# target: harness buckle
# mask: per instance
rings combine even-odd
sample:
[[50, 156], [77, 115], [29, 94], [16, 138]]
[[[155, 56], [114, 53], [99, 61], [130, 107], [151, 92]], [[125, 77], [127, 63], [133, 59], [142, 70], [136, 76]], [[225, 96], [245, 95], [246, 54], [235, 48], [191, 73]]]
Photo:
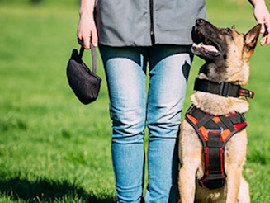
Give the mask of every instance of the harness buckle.
[[207, 129], [207, 133], [220, 134], [222, 134], [223, 130], [222, 128], [220, 129]]
[[229, 82], [221, 82], [220, 84], [219, 95], [222, 96], [227, 96], [225, 97], [229, 96], [231, 83]]

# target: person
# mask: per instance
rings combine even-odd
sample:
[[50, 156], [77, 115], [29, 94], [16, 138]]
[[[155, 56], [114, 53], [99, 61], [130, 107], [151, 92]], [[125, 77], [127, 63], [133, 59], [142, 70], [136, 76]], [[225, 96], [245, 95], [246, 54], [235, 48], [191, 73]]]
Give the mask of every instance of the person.
[[[191, 30], [197, 18], [206, 18], [206, 0], [185, 1], [181, 0], [161, 0], [157, 1], [151, 0], [120, 0], [116, 1], [104, 0], [81, 0], [80, 17], [78, 28], [78, 40], [86, 49], [90, 49], [90, 39], [94, 47], [98, 45], [105, 70], [110, 102], [110, 113], [112, 124], [111, 152], [116, 184], [116, 194], [118, 202], [176, 202], [177, 190], [177, 177], [178, 163], [176, 141], [181, 119], [181, 113], [185, 96], [187, 83], [192, 57], [190, 52], [191, 38]], [[264, 0], [248, 0], [253, 5], [255, 19], [263, 25], [261, 32], [265, 34], [261, 40], [261, 45], [270, 43], [270, 35], [267, 31], [270, 25], [270, 16]], [[144, 144], [144, 131], [146, 125], [149, 130], [148, 163], [149, 178], [147, 187], [143, 198], [145, 161]], [[149, 63], [149, 88], [147, 95], [146, 86], [147, 63]]]

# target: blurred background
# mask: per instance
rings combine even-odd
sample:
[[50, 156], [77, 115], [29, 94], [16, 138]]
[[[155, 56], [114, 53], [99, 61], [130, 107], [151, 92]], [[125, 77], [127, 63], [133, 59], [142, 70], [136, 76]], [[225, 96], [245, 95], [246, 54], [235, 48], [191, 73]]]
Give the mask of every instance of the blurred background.
[[[110, 155], [110, 145], [111, 123], [108, 110], [108, 99], [105, 78], [102, 64], [98, 55], [98, 74], [103, 78], [101, 91], [97, 101], [87, 106], [83, 106], [73, 94], [67, 83], [66, 74], [66, 66], [73, 48], [79, 48], [76, 35], [79, 16], [79, 0], [0, 0], [0, 202], [47, 202], [115, 202], [114, 179]], [[248, 123], [249, 141], [247, 160], [243, 173], [250, 185], [250, 191], [252, 202], [270, 202], [270, 151], [269, 132], [270, 110], [269, 106], [270, 88], [269, 84], [270, 72], [270, 46], [258, 46], [250, 62], [250, 80], [248, 88], [255, 91], [255, 99], [250, 101], [250, 110], [246, 115]], [[252, 6], [245, 0], [207, 0], [207, 7], [208, 19], [217, 26], [228, 27], [234, 25], [239, 32], [245, 33], [257, 23], [254, 19]], [[185, 111], [189, 106], [194, 80], [203, 61], [195, 57], [188, 83], [188, 92], [185, 103]], [[91, 62], [90, 51], [86, 51], [84, 60], [90, 66]], [[145, 139], [147, 152], [147, 128]], [[270, 1], [266, 0], [269, 9]]]

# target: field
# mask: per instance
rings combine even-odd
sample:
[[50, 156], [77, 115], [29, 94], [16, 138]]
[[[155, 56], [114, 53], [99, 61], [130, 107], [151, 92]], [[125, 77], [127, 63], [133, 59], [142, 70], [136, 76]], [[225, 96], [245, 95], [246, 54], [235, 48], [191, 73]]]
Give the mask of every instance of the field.
[[[110, 145], [111, 123], [108, 110], [108, 99], [104, 72], [99, 58], [98, 65], [98, 73], [103, 78], [102, 87], [98, 101], [87, 106], [80, 104], [68, 87], [65, 72], [67, 61], [70, 56], [72, 48], [78, 48], [76, 34], [78, 19], [78, 1], [66, 0], [58, 1], [48, 0], [40, 5], [30, 5], [24, 0], [19, 1], [1, 0], [0, 5], [0, 166], [0, 202], [47, 202], [115, 202], [114, 179], [110, 155]], [[270, 202], [270, 148], [269, 135], [270, 109], [269, 105], [270, 89], [269, 83], [270, 71], [270, 46], [258, 46], [250, 63], [251, 69], [249, 88], [255, 92], [255, 99], [250, 101], [250, 111], [246, 116], [248, 123], [249, 142], [247, 158], [244, 174], [249, 183], [252, 202]], [[240, 32], [246, 32], [256, 23], [252, 15], [252, 7], [244, 1], [220, 1], [208, 0], [208, 20], [219, 26], [230, 26], [235, 25]], [[188, 84], [188, 92], [185, 103], [185, 109], [189, 108], [194, 79], [203, 61], [195, 57]], [[90, 52], [87, 52], [86, 62], [90, 65]]]

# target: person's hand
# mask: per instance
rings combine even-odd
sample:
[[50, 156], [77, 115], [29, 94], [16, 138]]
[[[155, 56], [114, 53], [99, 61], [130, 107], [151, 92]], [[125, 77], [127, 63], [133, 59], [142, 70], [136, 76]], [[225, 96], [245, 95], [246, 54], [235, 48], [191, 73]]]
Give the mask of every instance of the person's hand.
[[97, 35], [97, 31], [96, 27], [95, 22], [92, 15], [90, 14], [84, 14], [80, 16], [80, 18], [78, 28], [78, 34], [77, 32], [78, 38], [78, 43], [84, 46], [85, 49], [90, 49], [90, 40], [94, 47], [97, 47], [98, 38]]
[[263, 37], [260, 42], [261, 45], [268, 44], [270, 43], [270, 15], [268, 11], [264, 1], [258, 1], [254, 6], [254, 16], [258, 23], [261, 24], [262, 24], [261, 29], [261, 34], [263, 34]]

